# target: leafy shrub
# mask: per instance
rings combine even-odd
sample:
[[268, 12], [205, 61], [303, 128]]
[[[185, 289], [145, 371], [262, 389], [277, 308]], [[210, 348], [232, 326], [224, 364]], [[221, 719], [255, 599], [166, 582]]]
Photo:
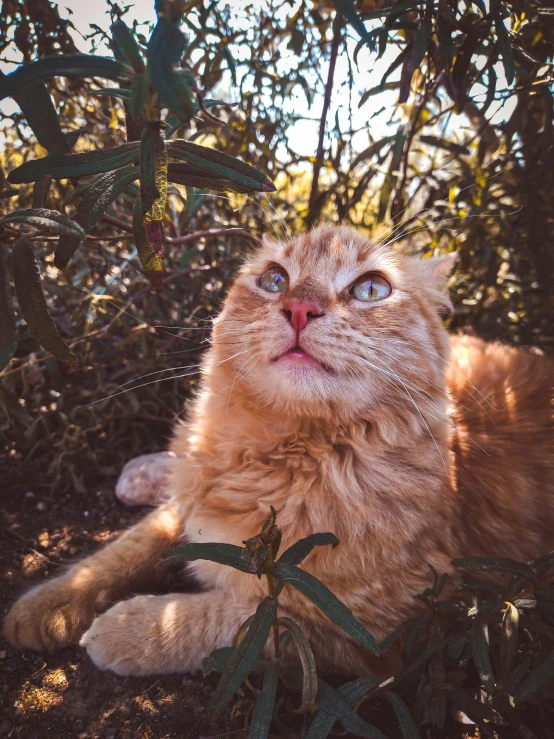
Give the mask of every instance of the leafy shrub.
[[[269, 734], [275, 707], [279, 680], [283, 672], [283, 651], [294, 643], [302, 668], [302, 697], [299, 711], [305, 718], [304, 728], [293, 728], [285, 735], [316, 739], [326, 739], [338, 720], [345, 731], [355, 736], [387, 739], [380, 729], [360, 717], [355, 710], [363, 701], [387, 701], [395, 713], [404, 739], [419, 739], [418, 725], [426, 725], [441, 735], [457, 713], [477, 725], [485, 737], [514, 736], [531, 739], [536, 736], [528, 724], [531, 705], [535, 706], [554, 681], [554, 577], [545, 576], [554, 564], [554, 552], [528, 563], [477, 556], [458, 558], [452, 563], [467, 573], [486, 573], [484, 579], [464, 582], [455, 601], [439, 598], [450, 578], [432, 570], [433, 584], [418, 596], [426, 608], [422, 614], [407, 621], [379, 644], [339, 599], [316, 578], [298, 566], [316, 546], [339, 544], [334, 534], [327, 533], [314, 534], [295, 543], [278, 557], [281, 535], [273, 508], [259, 535], [244, 542], [245, 547], [218, 543], [191, 543], [171, 549], [162, 561], [162, 566], [204, 558], [268, 580], [268, 595], [238, 631], [234, 646], [217, 649], [204, 660], [204, 671], [223, 673], [209, 706], [215, 716], [222, 714], [243, 682], [253, 691], [249, 676], [256, 675], [262, 684], [255, 701], [248, 735], [249, 739], [265, 739]], [[399, 674], [381, 682], [369, 676], [344, 684], [336, 689], [318, 677], [313, 653], [301, 627], [289, 618], [277, 616], [279, 596], [285, 586], [293, 586], [362, 646], [374, 654], [383, 653], [398, 641], [403, 645], [404, 666]], [[263, 655], [264, 646], [273, 639], [272, 655]], [[541, 728], [541, 718], [531, 713], [531, 722]]]
[[[87, 234], [96, 226], [111, 203], [122, 194], [133, 201], [133, 234], [142, 265], [155, 291], [161, 294], [163, 290], [164, 221], [167, 203], [168, 182], [176, 182], [187, 187], [218, 192], [274, 191], [275, 187], [259, 170], [231, 156], [183, 139], [170, 139], [171, 135], [184, 126], [200, 111], [209, 116], [207, 108], [224, 103], [216, 100], [203, 100], [193, 75], [182, 67], [188, 41], [178, 26], [182, 13], [182, 4], [174, 0], [158, 3], [159, 18], [146, 48], [142, 50], [130, 28], [119, 18], [111, 27], [114, 59], [91, 55], [73, 54], [42, 58], [0, 78], [0, 100], [10, 95], [17, 101], [38, 140], [50, 153], [45, 157], [26, 162], [9, 173], [9, 184], [34, 183], [33, 208], [16, 210], [0, 218], [0, 228], [20, 223], [61, 235], [55, 250], [54, 265], [61, 270], [65, 268]], [[128, 129], [140, 135], [140, 141], [129, 141], [114, 148], [71, 154], [79, 134], [63, 133], [44, 78], [53, 76], [79, 77], [100, 77], [121, 83], [121, 87], [104, 89], [96, 92], [124, 99], [130, 119]], [[48, 313], [32, 245], [22, 234], [14, 244], [12, 259], [12, 272], [20, 308], [32, 334], [57, 358], [75, 366], [78, 359], [63, 340]], [[12, 357], [17, 345], [16, 319], [10, 301], [9, 286], [5, 278], [0, 281], [0, 344], [1, 370]], [[70, 199], [81, 196], [77, 212], [71, 219], [61, 213], [42, 208], [52, 179], [69, 179], [76, 184]], [[82, 176], [95, 176], [82, 185], [75, 182]], [[167, 108], [172, 113], [165, 121], [161, 117], [161, 110]], [[7, 267], [2, 260], [0, 272], [7, 277]], [[7, 190], [1, 196], [11, 198], [15, 191]]]

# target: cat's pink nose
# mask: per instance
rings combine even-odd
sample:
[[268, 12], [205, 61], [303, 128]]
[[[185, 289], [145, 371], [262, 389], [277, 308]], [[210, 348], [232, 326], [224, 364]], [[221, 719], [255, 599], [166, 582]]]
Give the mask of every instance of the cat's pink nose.
[[291, 299], [285, 302], [283, 309], [283, 313], [295, 331], [298, 333], [304, 329], [310, 320], [325, 315], [317, 304], [311, 301]]

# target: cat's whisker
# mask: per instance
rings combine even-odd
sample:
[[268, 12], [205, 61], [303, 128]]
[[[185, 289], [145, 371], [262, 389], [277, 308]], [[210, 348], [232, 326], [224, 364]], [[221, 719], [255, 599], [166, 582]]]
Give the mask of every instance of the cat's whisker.
[[[106, 396], [102, 398], [80, 406], [76, 406], [73, 410], [77, 410], [101, 403], [128, 392], [134, 391], [150, 385], [168, 380], [181, 379], [198, 373], [198, 369], [193, 372], [180, 374], [181, 375], [173, 375], [169, 377], [155, 379], [137, 386], [131, 387], [125, 390]], [[214, 368], [242, 354], [248, 350], [245, 349], [221, 361], [214, 364]]]
[[424, 424], [434, 443], [441, 458], [446, 474], [448, 474], [448, 469], [441, 450], [425, 418], [418, 405], [410, 393], [404, 382], [399, 375], [390, 370], [388, 373], [384, 370], [371, 363], [367, 360], [360, 357], [361, 360], [384, 374], [388, 374], [401, 383], [405, 390], [407, 395], [419, 414]]

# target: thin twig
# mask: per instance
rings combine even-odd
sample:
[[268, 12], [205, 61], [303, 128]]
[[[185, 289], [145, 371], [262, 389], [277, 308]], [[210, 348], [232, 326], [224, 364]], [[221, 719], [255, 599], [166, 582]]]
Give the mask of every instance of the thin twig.
[[338, 12], [336, 12], [333, 24], [333, 36], [331, 48], [328, 75], [325, 90], [324, 99], [319, 129], [319, 138], [313, 170], [313, 175], [309, 199], [308, 218], [308, 225], [311, 225], [315, 219], [315, 206], [318, 195], [319, 187], [319, 178], [320, 170], [323, 164], [324, 150], [324, 142], [327, 117], [330, 104], [333, 87], [336, 62], [341, 39], [341, 32], [342, 18]]

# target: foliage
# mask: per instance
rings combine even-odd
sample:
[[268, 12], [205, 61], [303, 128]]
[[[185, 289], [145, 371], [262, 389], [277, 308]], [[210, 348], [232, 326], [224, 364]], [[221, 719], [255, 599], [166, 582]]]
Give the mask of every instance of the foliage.
[[[206, 559], [267, 579], [269, 595], [261, 602], [256, 611], [239, 629], [234, 646], [218, 649], [205, 659], [204, 672], [218, 671], [223, 673], [210, 705], [214, 716], [220, 715], [229, 704], [236, 691], [252, 672], [263, 672], [263, 683], [254, 708], [249, 734], [250, 739], [264, 739], [268, 736], [276, 701], [278, 682], [287, 647], [292, 642], [298, 654], [302, 668], [302, 701], [299, 713], [316, 715], [306, 736], [324, 739], [338, 718], [345, 728], [360, 736], [383, 737], [378, 730], [361, 719], [351, 707], [352, 703], [381, 686], [372, 678], [345, 685], [338, 692], [318, 677], [313, 653], [301, 627], [289, 618], [277, 615], [280, 593], [287, 584], [293, 587], [314, 603], [328, 617], [364, 648], [379, 655], [379, 647], [373, 636], [360, 624], [349, 609], [319, 580], [298, 566], [316, 546], [329, 545], [336, 546], [339, 542], [332, 533], [315, 534], [298, 541], [277, 558], [281, 541], [281, 530], [277, 527], [275, 510], [271, 507], [271, 516], [264, 524], [259, 534], [244, 542], [245, 547], [217, 543], [187, 544], [171, 549], [162, 562], [165, 566], [179, 562]], [[393, 695], [392, 704], [398, 714], [404, 738], [416, 739], [420, 735], [406, 706], [398, 695]], [[273, 640], [272, 656], [261, 656], [272, 634]], [[283, 639], [282, 630], [287, 638]]]
[[[35, 181], [34, 200], [45, 199], [51, 178], [76, 180], [85, 175], [103, 175], [78, 188], [81, 202], [72, 222], [61, 214], [48, 218], [45, 208], [19, 209], [1, 218], [0, 225], [17, 222], [40, 227], [61, 234], [54, 256], [54, 265], [64, 269], [84, 238], [96, 225], [113, 200], [125, 192], [134, 199], [133, 229], [139, 257], [154, 289], [160, 294], [163, 289], [164, 220], [167, 203], [168, 181], [215, 191], [235, 190], [239, 192], [272, 191], [275, 187], [261, 172], [235, 158], [181, 139], [166, 142], [167, 134], [188, 123], [194, 114], [206, 109], [193, 75], [185, 70], [176, 70], [175, 65], [180, 64], [187, 45], [186, 38], [178, 28], [181, 12], [176, 12], [177, 3], [170, 2], [160, 14], [145, 51], [146, 63], [132, 32], [120, 18], [111, 25], [114, 59], [82, 54], [69, 54], [39, 59], [0, 79], [0, 99], [10, 96], [16, 97], [37, 137], [51, 153], [41, 159], [29, 161], [11, 171], [7, 179], [12, 185]], [[62, 131], [43, 79], [52, 76], [79, 77], [101, 77], [121, 82], [123, 89], [109, 89], [112, 96], [123, 94], [128, 103], [129, 113], [141, 131], [140, 141], [80, 154], [68, 153], [70, 146]], [[37, 266], [28, 242], [19, 240], [20, 249], [14, 249], [13, 275], [20, 306], [32, 334], [59, 359], [75, 365], [78, 359], [62, 340], [49, 315], [37, 273]], [[178, 169], [169, 163], [169, 158], [186, 161], [187, 165]], [[27, 259], [14, 260], [23, 245], [27, 247]], [[160, 116], [162, 108], [168, 108], [171, 114], [166, 123]], [[136, 179], [141, 183], [138, 193], [131, 187]], [[8, 354], [8, 345], [0, 347], [3, 356]]]
[[[367, 711], [375, 704], [388, 704], [395, 713], [404, 739], [418, 739], [420, 727], [426, 726], [439, 737], [450, 726], [454, 716], [463, 716], [487, 737], [514, 736], [533, 739], [545, 718], [528, 709], [539, 706], [554, 682], [554, 578], [547, 575], [554, 564], [554, 552], [528, 563], [473, 555], [452, 561], [469, 578], [474, 572], [489, 573], [482, 580], [468, 580], [454, 589], [448, 575], [440, 575], [431, 567], [432, 585], [417, 597], [423, 605], [421, 614], [402, 624], [379, 645], [351, 612], [318, 580], [298, 566], [315, 546], [339, 544], [333, 534], [315, 534], [295, 543], [277, 559], [281, 536], [274, 509], [258, 535], [244, 542], [245, 547], [216, 543], [188, 544], [171, 549], [162, 560], [162, 566], [204, 558], [267, 579], [269, 594], [239, 629], [233, 646], [217, 649], [204, 660], [204, 671], [222, 673], [210, 707], [215, 717], [225, 710], [243, 683], [255, 697], [248, 737], [259, 739], [269, 736], [272, 719], [286, 736], [325, 739], [338, 721], [350, 735], [386, 739], [385, 735], [356, 712], [363, 701]], [[280, 593], [287, 584], [296, 588], [361, 645], [376, 655], [401, 646], [404, 666], [398, 674], [380, 682], [370, 675], [334, 688], [318, 676], [311, 646], [299, 625], [287, 617], [277, 615]], [[279, 711], [276, 703], [280, 677], [290, 687], [291, 675], [286, 672], [295, 650], [301, 669], [301, 706], [296, 713], [305, 716], [302, 727], [294, 725], [294, 716]], [[446, 587], [455, 598], [440, 598]], [[261, 684], [261, 689], [254, 688], [250, 680]]]

